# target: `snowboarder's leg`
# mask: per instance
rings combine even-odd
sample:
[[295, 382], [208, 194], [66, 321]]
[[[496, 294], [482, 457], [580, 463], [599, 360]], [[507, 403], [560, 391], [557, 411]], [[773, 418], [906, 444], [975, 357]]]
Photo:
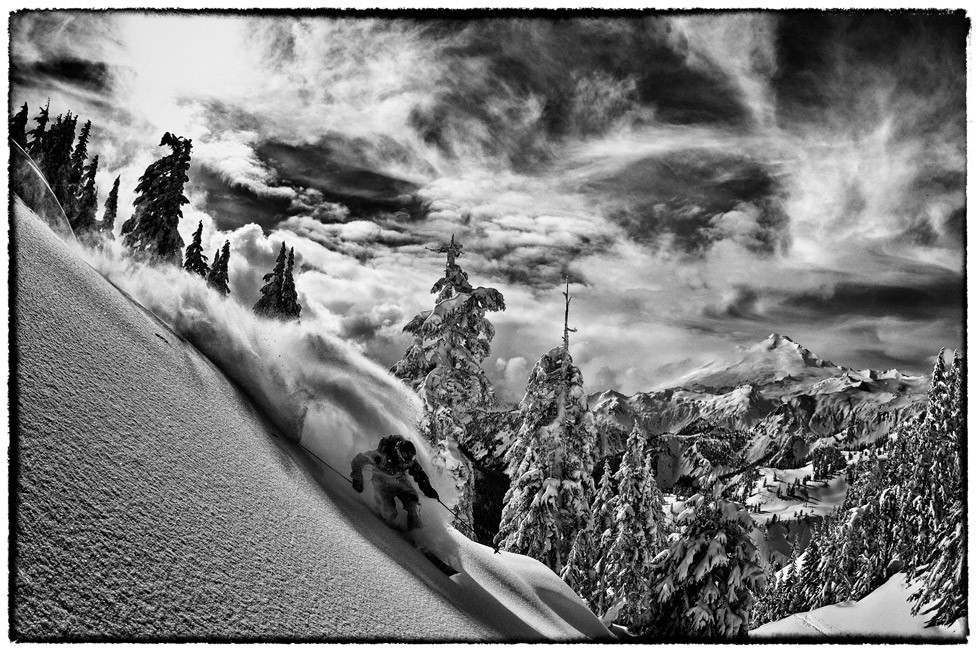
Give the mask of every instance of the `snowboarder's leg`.
[[397, 517], [397, 511], [395, 503], [395, 493], [388, 483], [374, 483], [376, 505], [378, 513], [382, 519], [390, 524], [394, 524]]
[[407, 524], [408, 530], [414, 530], [421, 527], [419, 504], [418, 494], [411, 490], [402, 490], [398, 496], [406, 511], [407, 515]]

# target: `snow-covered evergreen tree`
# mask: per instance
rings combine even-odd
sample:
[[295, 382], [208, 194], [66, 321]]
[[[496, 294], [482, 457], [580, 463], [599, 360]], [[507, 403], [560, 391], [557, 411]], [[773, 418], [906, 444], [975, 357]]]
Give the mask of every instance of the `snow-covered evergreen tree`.
[[948, 520], [942, 529], [936, 534], [937, 545], [932, 556], [916, 570], [915, 579], [923, 583], [922, 588], [915, 592], [911, 598], [914, 613], [929, 615], [927, 626], [948, 625], [967, 616], [966, 567], [966, 524], [964, 504], [962, 500], [956, 500], [948, 512]]
[[848, 471], [854, 481], [847, 490], [843, 503], [828, 521], [826, 540], [821, 536], [822, 586], [809, 588], [809, 609], [847, 599], [859, 600], [886, 581], [889, 575], [904, 565], [908, 581], [922, 581], [923, 585], [913, 596], [913, 610], [930, 614], [932, 624], [949, 624], [966, 614], [964, 585], [965, 541], [962, 502], [963, 493], [962, 442], [965, 426], [962, 421], [961, 382], [957, 379], [960, 362], [955, 355], [953, 365], [947, 365], [941, 351], [932, 375], [928, 405], [921, 418], [915, 418], [898, 428], [895, 436], [877, 444]]
[[263, 276], [264, 285], [260, 290], [260, 298], [253, 307], [253, 312], [260, 316], [273, 318], [278, 316], [281, 301], [283, 280], [286, 263], [286, 243], [282, 242], [273, 270]]
[[812, 453], [813, 473], [815, 479], [829, 479], [846, 467], [846, 461], [840, 450], [833, 446], [827, 445], [815, 448]]
[[598, 583], [598, 572], [596, 568], [599, 555], [597, 547], [597, 537], [592, 519], [588, 519], [582, 529], [576, 535], [564, 566], [561, 571], [560, 576], [565, 583], [582, 598], [588, 602], [590, 597], [595, 593]]
[[56, 198], [68, 215], [72, 207], [73, 197], [72, 186], [70, 182], [72, 145], [74, 141], [77, 118], [70, 111], [64, 116], [58, 115], [50, 129], [43, 135], [40, 152], [37, 159], [40, 168], [45, 178], [48, 182]]
[[[563, 345], [552, 349], [539, 360], [530, 374], [526, 393], [519, 406], [520, 428], [504, 458], [512, 485], [505, 496], [500, 528], [496, 540], [503, 549], [534, 557], [558, 572], [562, 569], [576, 535], [591, 518], [591, 507], [594, 490], [592, 474], [596, 461], [598, 439], [592, 414], [589, 410], [580, 370], [574, 365], [568, 349], [568, 316], [569, 295], [566, 287], [565, 320]], [[527, 514], [524, 507], [531, 504], [537, 509]]]
[[14, 115], [9, 118], [8, 125], [10, 138], [26, 151], [27, 147], [27, 136], [26, 129], [28, 121], [28, 106], [25, 102], [20, 110]]
[[159, 145], [171, 147], [172, 152], [149, 165], [139, 180], [136, 190], [137, 196], [134, 202], [136, 210], [133, 216], [123, 224], [121, 231], [125, 245], [139, 255], [180, 265], [183, 242], [177, 228], [182, 212], [181, 207], [189, 201], [183, 194], [184, 184], [188, 181], [187, 172], [190, 166], [192, 141], [166, 132]]
[[773, 557], [771, 553], [769, 559], [763, 563], [763, 579], [752, 614], [752, 620], [749, 626], [750, 630], [777, 619], [774, 615], [774, 600], [779, 589], [779, 578], [773, 565]]
[[424, 413], [419, 429], [436, 447], [433, 464], [453, 476], [459, 497], [456, 509], [459, 521], [472, 527], [473, 473], [470, 464], [458, 447], [470, 450], [492, 446], [480, 423], [483, 417], [496, 406], [496, 397], [482, 367], [495, 332], [485, 313], [506, 309], [503, 297], [497, 289], [471, 286], [466, 272], [455, 261], [464, 251], [452, 236], [450, 243], [436, 250], [447, 255], [444, 276], [435, 282], [431, 292], [436, 294], [435, 307], [417, 314], [403, 329], [413, 336], [413, 341], [403, 357], [391, 369], [392, 373], [415, 390], [423, 401]]
[[185, 250], [183, 268], [192, 273], [200, 276], [206, 278], [208, 274], [209, 269], [206, 255], [203, 254], [202, 240], [203, 226], [203, 221], [199, 221], [199, 226], [193, 235], [192, 240]]
[[801, 587], [799, 592], [802, 609], [807, 610], [817, 606], [817, 596], [825, 584], [825, 570], [823, 566], [824, 544], [827, 532], [826, 525], [817, 525], [811, 532], [811, 538], [803, 554], [803, 559], [799, 567], [799, 578]]
[[220, 251], [216, 251], [212, 264], [207, 277], [207, 285], [224, 295], [228, 295], [230, 291], [228, 284], [228, 266], [230, 254], [230, 242], [226, 241]]
[[99, 224], [99, 230], [108, 240], [114, 240], [114, 228], [117, 215], [118, 205], [118, 195], [120, 180], [118, 175], [115, 180], [104, 205], [104, 210], [102, 218]]
[[923, 512], [918, 518], [919, 527], [931, 526], [929, 533], [920, 533], [913, 562], [912, 578], [921, 582], [923, 586], [912, 596], [914, 612], [929, 615], [929, 625], [948, 625], [967, 615], [966, 574], [965, 470], [963, 454], [966, 433], [965, 414], [966, 398], [964, 362], [959, 352], [954, 352], [951, 364], [946, 369], [941, 351], [934, 372], [926, 418], [921, 428], [919, 444], [924, 454], [919, 459], [919, 476], [932, 478], [932, 490], [919, 504]]
[[83, 126], [79, 133], [77, 142], [71, 154], [68, 175], [68, 182], [69, 186], [75, 194], [79, 193], [85, 176], [85, 161], [88, 154], [87, 149], [91, 127], [91, 122], [89, 119]]
[[294, 258], [293, 249], [290, 249], [287, 256], [285, 241], [283, 242], [273, 270], [262, 277], [266, 284], [260, 290], [261, 297], [253, 307], [253, 311], [258, 315], [269, 318], [284, 320], [299, 318], [301, 308], [299, 304], [293, 278], [293, 270]]
[[47, 133], [46, 128], [49, 122], [49, 118], [50, 98], [44, 107], [40, 107], [38, 116], [33, 119], [38, 124], [32, 129], [26, 133], [30, 138], [27, 149], [27, 153], [37, 161], [43, 151], [45, 137]]
[[290, 248], [283, 279], [281, 301], [281, 311], [284, 319], [299, 319], [301, 310], [293, 276], [294, 262], [294, 249]]
[[95, 179], [98, 170], [99, 156], [95, 155], [88, 164], [84, 165], [82, 169], [82, 175], [74, 201], [72, 214], [70, 218], [72, 227], [76, 235], [93, 232], [96, 228], [96, 221], [98, 190]]
[[830, 520], [826, 518], [821, 528], [816, 550], [818, 561], [818, 585], [814, 587], [809, 604], [811, 609], [836, 603], [842, 600], [848, 593], [850, 584], [840, 563], [840, 552], [830, 533]]
[[755, 525], [748, 513], [740, 506], [722, 497], [723, 486], [712, 478], [702, 479], [704, 490], [686, 499], [685, 508], [676, 519], [680, 531], [670, 536], [667, 547], [654, 562], [655, 572], [654, 593], [660, 604], [656, 632], [660, 635], [674, 638], [725, 639], [743, 638], [747, 635], [756, 596], [763, 586], [764, 574], [757, 547], [751, 535]]
[[651, 455], [644, 456], [646, 440], [637, 423], [630, 434], [623, 459], [616, 476], [619, 491], [615, 516], [615, 535], [605, 555], [604, 572], [611, 602], [626, 601], [617, 619], [634, 633], [646, 632], [653, 621], [656, 609], [652, 594], [652, 585], [654, 574], [653, 560], [666, 546], [667, 529], [663, 509], [663, 496], [656, 484], [655, 464]]
[[618, 497], [614, 484], [614, 475], [611, 470], [608, 459], [603, 464], [603, 472], [591, 506], [597, 553], [594, 565], [596, 576], [596, 584], [588, 595], [583, 595], [595, 614], [601, 616], [611, 607], [607, 595], [606, 563], [608, 551], [615, 536], [615, 519]]

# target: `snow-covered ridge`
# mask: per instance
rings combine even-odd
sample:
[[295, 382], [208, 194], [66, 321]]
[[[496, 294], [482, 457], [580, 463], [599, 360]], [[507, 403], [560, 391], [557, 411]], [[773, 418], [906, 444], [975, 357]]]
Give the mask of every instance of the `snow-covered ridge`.
[[778, 621], [766, 624], [750, 632], [750, 636], [762, 642], [768, 639], [807, 638], [817, 640], [863, 638], [899, 639], [904, 641], [923, 640], [942, 640], [963, 641], [966, 628], [965, 619], [952, 625], [926, 628], [927, 616], [911, 614], [909, 599], [916, 587], [905, 586], [905, 574], [899, 573], [894, 575], [881, 586], [859, 601], [848, 601], [789, 616]]
[[666, 388], [629, 396], [610, 390], [589, 397], [606, 454], [621, 451], [627, 434], [636, 421], [650, 435], [661, 433], [684, 433], [717, 428], [752, 432], [744, 451], [746, 462], [772, 458], [773, 463], [794, 466], [803, 463], [811, 447], [804, 442], [838, 437], [846, 430], [851, 429], [851, 446], [873, 441], [923, 408], [928, 392], [928, 378], [903, 374], [897, 371], [854, 370], [823, 360], [790, 338], [774, 333], [759, 343], [739, 350], [731, 357], [713, 362], [680, 376]]
[[794, 397], [808, 395], [816, 398], [821, 407], [843, 403], [858, 412], [871, 413], [879, 409], [897, 409], [924, 399], [929, 381], [924, 377], [908, 375], [897, 371], [853, 370], [822, 359], [788, 337], [773, 333], [759, 343], [738, 350], [736, 355], [704, 365], [660, 385], [664, 388], [628, 397], [612, 390], [593, 395], [589, 401], [597, 412], [605, 416], [617, 415], [631, 423], [633, 418], [646, 417], [648, 423], [661, 424], [667, 432], [679, 426], [693, 414], [709, 422], [739, 428], [749, 428], [774, 409]]
[[[448, 577], [373, 515], [368, 499], [283, 436], [294, 428], [327, 459], [342, 461], [349, 450], [375, 445], [379, 432], [405, 419], [397, 397], [384, 398], [386, 385], [368, 363], [322, 339], [303, 340], [303, 352], [329, 364], [292, 374], [264, 356], [273, 345], [252, 337], [230, 302], [202, 293], [179, 296], [153, 272], [141, 281], [139, 268], [126, 291], [165, 316], [174, 329], [133, 303], [101, 277], [18, 202], [12, 217], [16, 236], [17, 427], [16, 434], [18, 506], [11, 525], [17, 535], [11, 632], [24, 639], [262, 639], [425, 641], [578, 640], [610, 635], [572, 591], [544, 566], [525, 557], [493, 552], [441, 527], [438, 507], [427, 507], [427, 533], [461, 573]], [[246, 374], [268, 375], [282, 387], [258, 379], [235, 386], [225, 374], [244, 380]], [[222, 351], [235, 352], [244, 363], [225, 369]], [[143, 293], [155, 285], [167, 290], [155, 305]], [[215, 305], [231, 312], [227, 323], [211, 321]], [[321, 403], [312, 402], [299, 391], [315, 390]], [[281, 399], [287, 405], [279, 414], [267, 407]], [[194, 345], [211, 348], [208, 361]], [[294, 415], [295, 406], [308, 407], [306, 414]]]
[[663, 388], [700, 386], [712, 388], [734, 387], [746, 383], [759, 386], [782, 382], [810, 382], [841, 373], [843, 368], [819, 358], [805, 348], [788, 337], [773, 333], [760, 342], [745, 348], [740, 348], [734, 356], [715, 361], [661, 384]]

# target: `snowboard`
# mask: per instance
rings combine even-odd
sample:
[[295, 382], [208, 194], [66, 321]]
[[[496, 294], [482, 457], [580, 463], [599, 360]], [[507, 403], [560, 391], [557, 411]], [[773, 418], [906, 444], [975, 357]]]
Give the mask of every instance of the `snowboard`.
[[390, 523], [382, 519], [381, 521], [385, 523], [388, 527], [416, 549], [440, 571], [447, 576], [453, 576], [459, 572], [418, 541], [414, 531], [410, 531], [397, 524]]

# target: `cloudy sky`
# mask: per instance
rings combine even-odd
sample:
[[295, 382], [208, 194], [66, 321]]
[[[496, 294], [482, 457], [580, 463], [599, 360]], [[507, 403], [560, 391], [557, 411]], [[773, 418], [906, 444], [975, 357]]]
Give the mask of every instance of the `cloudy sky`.
[[89, 151], [100, 155], [100, 206], [116, 175], [121, 176], [120, 221], [129, 217], [137, 179], [150, 162], [168, 152], [157, 146], [165, 130], [193, 139], [193, 162], [181, 230], [186, 241], [202, 220], [209, 253], [229, 238], [233, 295], [251, 306], [283, 240], [297, 252], [303, 318], [317, 321], [387, 367], [410, 343], [400, 329], [415, 313], [432, 306], [431, 288], [445, 261], [430, 250], [455, 233], [472, 283], [500, 289], [508, 309], [491, 317], [498, 331], [486, 367], [503, 399], [518, 399], [534, 360], [561, 340], [563, 279], [572, 283], [573, 354], [591, 390], [647, 391], [687, 366], [781, 332], [827, 359], [851, 366], [926, 372], [941, 346], [962, 346], [965, 286], [965, 19], [961, 14], [744, 13], [586, 17], [347, 16], [53, 12], [22, 12], [11, 17], [10, 101], [13, 108], [28, 102], [32, 118], [49, 97], [53, 116], [69, 109], [94, 123]]

